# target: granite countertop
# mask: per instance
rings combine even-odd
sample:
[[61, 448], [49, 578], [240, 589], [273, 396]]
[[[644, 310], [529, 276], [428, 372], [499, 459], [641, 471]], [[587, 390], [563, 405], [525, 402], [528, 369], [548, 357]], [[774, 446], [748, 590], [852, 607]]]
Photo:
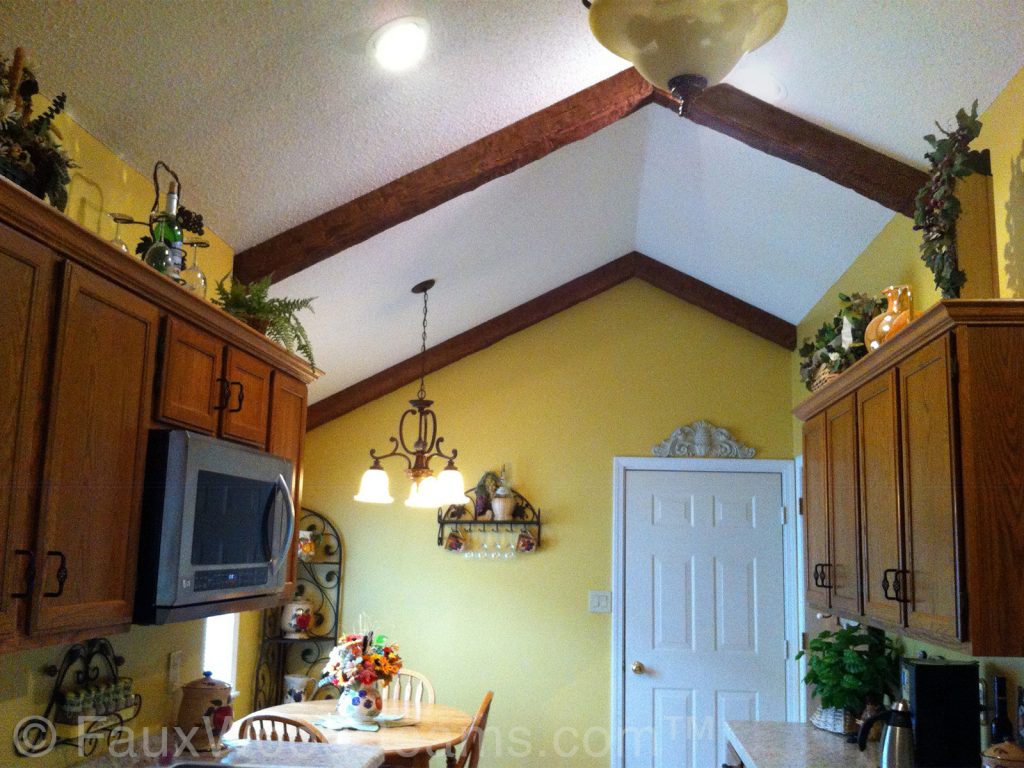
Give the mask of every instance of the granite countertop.
[[866, 751], [860, 752], [856, 744], [848, 744], [843, 736], [819, 730], [809, 723], [730, 721], [725, 724], [725, 738], [743, 762], [745, 768], [877, 768], [879, 764], [879, 742], [869, 743]]
[[141, 740], [135, 743], [130, 751], [122, 744], [116, 756], [108, 754], [85, 762], [81, 768], [153, 768], [198, 763], [219, 766], [282, 768], [321, 768], [327, 764], [335, 768], [377, 768], [383, 764], [385, 754], [379, 748], [361, 745], [341, 745], [238, 740], [228, 751], [216, 756], [205, 754], [199, 757], [160, 757], [162, 751], [157, 739], [151, 737], [144, 750]]

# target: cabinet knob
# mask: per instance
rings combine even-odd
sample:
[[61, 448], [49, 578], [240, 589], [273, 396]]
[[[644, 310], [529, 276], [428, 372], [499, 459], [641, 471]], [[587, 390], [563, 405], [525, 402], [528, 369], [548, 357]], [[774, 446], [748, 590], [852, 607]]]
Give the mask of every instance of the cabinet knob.
[[631, 666], [631, 669], [634, 674], [640, 675], [644, 673], [646, 669], [644, 664], [639, 661], [634, 661]]

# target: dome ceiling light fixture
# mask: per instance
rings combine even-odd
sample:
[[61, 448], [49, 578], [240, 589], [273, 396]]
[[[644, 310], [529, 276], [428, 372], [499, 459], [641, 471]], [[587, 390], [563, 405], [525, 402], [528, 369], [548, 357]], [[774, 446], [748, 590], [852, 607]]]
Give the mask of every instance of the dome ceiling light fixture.
[[767, 42], [780, 30], [787, 15], [787, 0], [581, 0], [588, 9], [591, 31], [600, 43], [615, 54], [631, 62], [640, 74], [655, 87], [672, 93], [680, 102], [681, 115], [687, 101], [708, 86], [721, 82], [744, 56]]
[[429, 26], [424, 18], [408, 16], [395, 19], [386, 23], [373, 32], [367, 43], [367, 49], [371, 56], [383, 69], [393, 72], [407, 71], [417, 65], [423, 58], [427, 49]]
[[[360, 502], [388, 504], [395, 500], [390, 496], [388, 475], [380, 465], [380, 461], [397, 455], [408, 463], [405, 472], [412, 484], [405, 506], [421, 508], [433, 508], [449, 505], [462, 505], [470, 502], [464, 491], [465, 484], [461, 473], [453, 463], [459, 452], [455, 448], [448, 454], [440, 447], [445, 438], [438, 436], [437, 417], [431, 408], [433, 401], [426, 399], [425, 387], [428, 292], [435, 284], [435, 280], [429, 278], [413, 287], [411, 293], [423, 295], [423, 309], [420, 383], [416, 398], [409, 401], [411, 408], [405, 410], [400, 418], [397, 436], [388, 438], [393, 447], [389, 453], [378, 455], [375, 448], [368, 451], [373, 462], [363, 475], [358, 493], [353, 498]], [[436, 478], [429, 465], [433, 458], [447, 459], [447, 464]], [[407, 419], [415, 419], [416, 425], [415, 439], [410, 441], [406, 433]]]

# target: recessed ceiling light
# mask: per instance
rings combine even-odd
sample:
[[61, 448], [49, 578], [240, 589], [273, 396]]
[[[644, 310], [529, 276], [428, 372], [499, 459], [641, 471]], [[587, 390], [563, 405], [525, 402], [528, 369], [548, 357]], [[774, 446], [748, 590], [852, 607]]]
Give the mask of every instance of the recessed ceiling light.
[[389, 71], [403, 71], [412, 68], [422, 59], [426, 51], [429, 27], [425, 19], [418, 17], [402, 17], [391, 21], [378, 28], [371, 36], [368, 42], [368, 50], [381, 67]]
[[759, 99], [773, 104], [782, 101], [788, 93], [785, 88], [776, 77], [766, 70], [756, 66], [741, 64], [729, 74], [725, 81]]

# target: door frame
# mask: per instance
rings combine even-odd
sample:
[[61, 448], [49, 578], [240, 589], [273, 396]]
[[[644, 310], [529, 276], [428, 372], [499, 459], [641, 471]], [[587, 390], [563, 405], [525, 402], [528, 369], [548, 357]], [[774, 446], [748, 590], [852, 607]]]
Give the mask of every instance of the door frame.
[[715, 472], [777, 474], [781, 479], [783, 508], [785, 512], [783, 527], [786, 660], [786, 709], [788, 722], [801, 720], [799, 663], [793, 658], [800, 648], [799, 599], [799, 541], [795, 462], [790, 460], [754, 459], [701, 459], [634, 457], [613, 457], [612, 554], [612, 625], [611, 768], [624, 768], [625, 689], [626, 666], [624, 621], [625, 571], [625, 483], [627, 471]]

